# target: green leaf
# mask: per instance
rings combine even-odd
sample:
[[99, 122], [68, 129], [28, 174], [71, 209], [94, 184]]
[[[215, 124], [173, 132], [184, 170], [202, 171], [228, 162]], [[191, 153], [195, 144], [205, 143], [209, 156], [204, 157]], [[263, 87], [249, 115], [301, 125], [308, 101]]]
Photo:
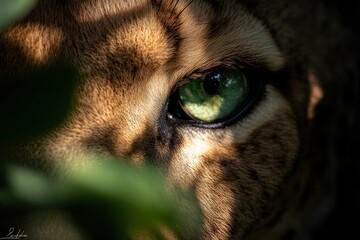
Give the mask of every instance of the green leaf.
[[38, 173], [25, 168], [15, 167], [8, 167], [6, 175], [8, 176], [7, 181], [11, 190], [12, 195], [16, 196], [17, 202], [25, 202], [28, 204], [36, 205], [40, 206], [48, 203], [51, 198], [52, 192], [52, 185], [50, 180], [44, 176]]
[[30, 12], [36, 4], [38, 0], [1, 0], [0, 3], [0, 31], [4, 30], [6, 27], [25, 16]]
[[105, 234], [113, 239], [140, 239], [146, 236], [152, 239], [164, 239], [164, 229], [183, 239], [198, 239], [201, 220], [201, 212], [197, 202], [191, 193], [176, 190], [173, 186], [171, 191], [159, 171], [146, 167], [136, 167], [116, 162], [109, 158], [89, 155], [92, 161], [85, 168], [65, 170], [71, 174], [54, 179], [33, 171], [17, 167], [7, 167], [0, 172], [4, 173], [6, 185], [0, 188], [0, 209], [12, 216], [15, 212], [20, 215], [24, 212], [41, 211], [45, 212], [50, 209], [60, 209], [69, 213], [79, 229], [86, 235], [86, 239], [101, 239]]

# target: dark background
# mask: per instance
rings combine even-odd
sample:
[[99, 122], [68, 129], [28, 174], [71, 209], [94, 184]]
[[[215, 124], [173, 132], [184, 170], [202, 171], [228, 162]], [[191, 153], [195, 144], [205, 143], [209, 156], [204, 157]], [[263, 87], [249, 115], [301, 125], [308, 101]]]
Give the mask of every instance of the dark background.
[[[337, 21], [343, 31], [339, 32], [337, 37], [340, 41], [337, 47], [328, 49], [328, 58], [323, 60], [328, 62], [329, 67], [342, 69], [338, 76], [327, 83], [324, 100], [318, 107], [318, 116], [312, 129], [318, 133], [322, 139], [316, 139], [318, 148], [320, 153], [324, 153], [327, 157], [336, 159], [336, 183], [335, 206], [323, 224], [314, 231], [314, 239], [357, 239], [359, 235], [360, 213], [360, 176], [359, 147], [358, 143], [359, 135], [359, 89], [360, 75], [359, 70], [360, 66], [359, 61], [360, 44], [359, 40], [360, 6], [359, 1], [346, 1], [332, 0], [323, 2], [329, 10], [331, 14], [335, 14], [334, 19], [329, 19]], [[332, 69], [323, 69], [322, 74], [326, 80], [332, 78], [326, 74], [332, 74]]]

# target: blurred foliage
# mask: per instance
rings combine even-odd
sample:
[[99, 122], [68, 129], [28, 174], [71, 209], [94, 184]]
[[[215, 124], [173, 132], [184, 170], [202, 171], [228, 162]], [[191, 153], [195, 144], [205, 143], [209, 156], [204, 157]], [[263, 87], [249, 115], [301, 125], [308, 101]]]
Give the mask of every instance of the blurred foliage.
[[[86, 239], [101, 239], [105, 232], [112, 239], [134, 239], [134, 234], [144, 234], [152, 239], [163, 239], [163, 230], [170, 230], [175, 235], [180, 237], [184, 235], [183, 231], [186, 230], [187, 238], [196, 240], [201, 213], [194, 198], [189, 195], [173, 189], [170, 193], [166, 188], [160, 173], [154, 169], [146, 168], [139, 169], [101, 157], [96, 157], [92, 163], [81, 169], [73, 169], [69, 175], [54, 179], [28, 169], [12, 166], [2, 166], [2, 185], [0, 191], [0, 212], [10, 215], [20, 209], [24, 212], [29, 213], [35, 211], [39, 212], [57, 208], [70, 213]], [[177, 203], [186, 203], [191, 212], [186, 212], [180, 208]], [[194, 215], [192, 222], [186, 221], [188, 213]]]
[[[104, 233], [110, 239], [138, 239], [146, 236], [152, 239], [163, 239], [165, 230], [181, 238], [196, 239], [201, 221], [201, 213], [193, 194], [181, 192], [166, 184], [160, 172], [148, 167], [135, 167], [119, 163], [123, 160], [115, 159], [110, 159], [100, 156], [88, 155], [92, 163], [81, 169], [65, 169], [66, 175], [50, 177], [40, 172], [22, 167], [0, 163], [0, 208], [1, 216], [0, 223], [4, 228], [19, 227], [11, 225], [14, 221], [9, 220], [16, 218], [15, 222], [20, 222], [22, 217], [29, 215], [34, 217], [38, 213], [45, 213], [53, 209], [58, 209], [70, 215], [75, 228], [80, 229], [82, 239], [104, 239]], [[0, 107], [2, 114], [0, 121], [0, 144], [4, 144], [22, 142], [42, 135], [55, 128], [64, 121], [71, 111], [72, 97], [76, 88], [77, 72], [70, 65], [56, 63], [48, 67], [23, 73], [18, 73], [19, 77], [10, 81], [0, 79]], [[0, 0], [0, 31], [27, 14], [37, 1], [31, 0]], [[4, 156], [0, 156], [0, 160], [4, 160]], [[34, 239], [29, 234], [28, 239]]]
[[38, 0], [1, 0], [0, 3], [0, 31], [4, 30], [7, 26], [13, 23], [28, 14], [35, 5], [37, 1]]

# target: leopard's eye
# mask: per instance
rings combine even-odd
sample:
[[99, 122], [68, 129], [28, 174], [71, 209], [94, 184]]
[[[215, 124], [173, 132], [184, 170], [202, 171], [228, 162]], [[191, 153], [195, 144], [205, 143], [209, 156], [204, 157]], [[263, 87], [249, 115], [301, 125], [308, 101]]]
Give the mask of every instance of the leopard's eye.
[[215, 70], [200, 77], [195, 79], [193, 79], [178, 88], [177, 98], [179, 104], [184, 112], [192, 119], [203, 122], [208, 123], [218, 122], [231, 116], [239, 107], [247, 97], [249, 89], [247, 80], [242, 71], [238, 69], [223, 68], [221, 69]]

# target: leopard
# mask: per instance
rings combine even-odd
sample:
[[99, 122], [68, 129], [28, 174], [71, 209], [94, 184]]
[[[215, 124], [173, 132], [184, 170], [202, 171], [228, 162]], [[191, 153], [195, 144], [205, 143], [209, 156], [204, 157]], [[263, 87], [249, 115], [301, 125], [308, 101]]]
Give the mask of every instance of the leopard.
[[[164, 171], [168, 182], [186, 190], [193, 189], [201, 209], [202, 220], [199, 239], [222, 239], [267, 240], [306, 239], [308, 229], [325, 216], [332, 203], [332, 191], [326, 188], [319, 174], [332, 179], [327, 170], [333, 168], [333, 164], [316, 161], [311, 153], [315, 140], [311, 130], [317, 115], [317, 107], [327, 96], [324, 69], [329, 67], [328, 50], [334, 43], [326, 40], [330, 31], [338, 30], [335, 24], [323, 25], [331, 18], [326, 15], [326, 4], [320, 1], [208, 0], [39, 0], [34, 9], [23, 19], [12, 25], [0, 34], [0, 70], [3, 82], [12, 82], [19, 70], [38, 69], [53, 63], [67, 62], [76, 67], [78, 82], [71, 111], [63, 123], [48, 134], [11, 148], [3, 144], [0, 154], [8, 156], [7, 161], [45, 171], [66, 166], [75, 167], [88, 164], [87, 160], [78, 157], [90, 151], [123, 159], [136, 166], [149, 164]], [[189, 239], [186, 233], [180, 238], [168, 234], [169, 239]]]

